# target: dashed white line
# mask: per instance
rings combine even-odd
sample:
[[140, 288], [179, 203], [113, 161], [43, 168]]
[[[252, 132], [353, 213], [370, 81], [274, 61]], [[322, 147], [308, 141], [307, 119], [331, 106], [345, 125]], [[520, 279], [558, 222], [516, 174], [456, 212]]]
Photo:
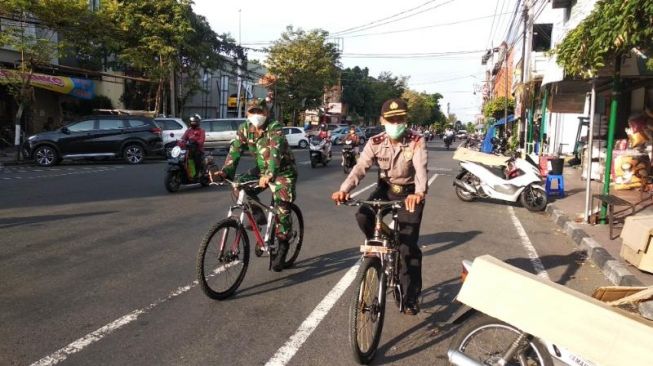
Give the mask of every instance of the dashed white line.
[[[308, 338], [328, 313], [333, 306], [339, 299], [355, 278], [360, 264], [360, 260], [352, 267], [351, 267], [341, 279], [330, 291], [302, 323], [297, 330], [273, 356], [266, 364], [266, 366], [285, 366], [294, 356]], [[350, 195], [353, 197], [375, 186], [377, 183], [373, 183]], [[435, 174], [428, 181], [429, 187], [439, 175]]]
[[523, 247], [524, 247], [535, 270], [537, 275], [543, 279], [550, 280], [549, 276], [543, 265], [535, 248], [532, 244], [526, 232], [521, 223], [515, 214], [514, 210], [512, 206], [508, 206], [508, 210], [510, 214], [513, 224], [515, 227], [520, 238], [521, 243]]
[[[53, 353], [31, 364], [30, 366], [49, 366], [57, 364], [65, 360], [71, 355], [79, 352], [90, 345], [97, 342], [106, 336], [132, 322], [136, 320], [140, 316], [150, 311], [157, 306], [186, 292], [199, 284], [197, 280], [186, 286], [179, 287], [170, 293], [165, 297], [159, 299], [145, 307], [131, 312], [82, 337]], [[223, 271], [229, 267], [240, 263], [238, 260], [227, 265], [215, 269], [211, 275], [213, 276]]]

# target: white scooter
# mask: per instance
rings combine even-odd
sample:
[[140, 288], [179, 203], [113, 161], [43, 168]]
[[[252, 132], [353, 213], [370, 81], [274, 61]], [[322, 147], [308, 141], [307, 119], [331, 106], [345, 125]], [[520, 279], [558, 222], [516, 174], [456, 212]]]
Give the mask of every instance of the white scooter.
[[539, 170], [533, 162], [518, 158], [505, 158], [506, 169], [486, 166], [478, 162], [465, 160], [461, 161], [461, 171], [454, 180], [456, 194], [462, 201], [469, 202], [478, 197], [483, 198], [489, 198], [512, 202], [520, 200], [522, 205], [531, 211], [543, 211], [547, 204], [547, 197]]
[[331, 159], [331, 150], [330, 152], [331, 143], [325, 138], [320, 138], [317, 136], [313, 136], [310, 140], [309, 148], [310, 160], [311, 167], [314, 168], [319, 164], [321, 164], [326, 167], [328, 163]]

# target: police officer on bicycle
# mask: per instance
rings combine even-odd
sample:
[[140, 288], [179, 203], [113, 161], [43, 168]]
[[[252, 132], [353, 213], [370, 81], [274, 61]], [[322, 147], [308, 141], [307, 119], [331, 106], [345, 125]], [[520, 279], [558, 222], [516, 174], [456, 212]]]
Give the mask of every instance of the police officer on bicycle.
[[[340, 187], [339, 191], [332, 194], [332, 199], [338, 203], [346, 201], [350, 198], [349, 192], [359, 184], [370, 167], [375, 163], [379, 168], [378, 186], [368, 199], [395, 200], [403, 200], [406, 206], [398, 211], [398, 215], [400, 244], [399, 248], [400, 266], [399, 276], [405, 302], [405, 314], [416, 315], [419, 311], [418, 299], [422, 288], [421, 269], [422, 253], [418, 246], [419, 231], [427, 188], [427, 151], [423, 137], [407, 129], [407, 105], [405, 101], [395, 98], [386, 101], [382, 106], [381, 121], [385, 128], [385, 132], [372, 137], [365, 146], [356, 165]], [[356, 215], [357, 223], [368, 239], [374, 234], [374, 213], [370, 207], [362, 205]]]

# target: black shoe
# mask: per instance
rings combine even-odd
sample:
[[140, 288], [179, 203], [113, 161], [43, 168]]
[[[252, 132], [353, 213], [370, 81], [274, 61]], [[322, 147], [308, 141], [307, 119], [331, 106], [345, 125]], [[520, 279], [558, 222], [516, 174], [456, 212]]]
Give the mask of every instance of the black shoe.
[[279, 241], [279, 247], [276, 254], [272, 257], [272, 269], [276, 272], [281, 272], [284, 268], [289, 245], [288, 241]]
[[417, 315], [420, 311], [420, 309], [419, 305], [417, 301], [407, 301], [404, 308], [404, 313], [407, 315]]

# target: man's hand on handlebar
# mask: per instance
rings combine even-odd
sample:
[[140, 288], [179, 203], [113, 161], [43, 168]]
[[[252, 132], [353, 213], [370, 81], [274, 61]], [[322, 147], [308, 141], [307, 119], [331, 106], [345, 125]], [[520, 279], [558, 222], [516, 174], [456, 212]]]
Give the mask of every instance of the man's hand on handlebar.
[[264, 175], [259, 178], [259, 181], [258, 186], [262, 188], [266, 188], [268, 186], [271, 177]]
[[348, 201], [350, 198], [350, 194], [345, 192], [339, 191], [338, 192], [334, 192], [331, 197], [336, 203], [337, 204], [339, 204]]
[[210, 180], [213, 182], [223, 182], [227, 177], [226, 172], [225, 174], [222, 170], [219, 170], [215, 171], [210, 171], [209, 174]]
[[424, 197], [424, 193], [419, 193], [417, 194], [411, 194], [406, 197], [405, 202], [405, 207], [410, 213], [414, 212], [417, 205], [422, 201]]

